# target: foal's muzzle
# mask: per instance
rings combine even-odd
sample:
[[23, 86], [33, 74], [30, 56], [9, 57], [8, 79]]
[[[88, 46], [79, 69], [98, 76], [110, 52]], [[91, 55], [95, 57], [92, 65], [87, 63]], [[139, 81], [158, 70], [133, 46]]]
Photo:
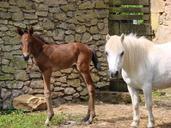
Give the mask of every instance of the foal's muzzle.
[[24, 60], [27, 61], [29, 60], [29, 55], [25, 56], [23, 55]]

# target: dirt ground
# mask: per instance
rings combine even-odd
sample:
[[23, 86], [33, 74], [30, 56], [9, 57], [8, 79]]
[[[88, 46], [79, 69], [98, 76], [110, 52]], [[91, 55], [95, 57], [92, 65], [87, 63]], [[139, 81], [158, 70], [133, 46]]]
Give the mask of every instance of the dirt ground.
[[[132, 120], [132, 105], [130, 104], [126, 105], [122, 104], [118, 105], [114, 104], [102, 103], [96, 103], [96, 117], [94, 121], [91, 125], [85, 125], [74, 119], [73, 120], [69, 120], [65, 123], [58, 127], [61, 128], [129, 128]], [[153, 112], [155, 119], [155, 128], [171, 128], [171, 99], [170, 101], [156, 102], [153, 106]], [[60, 107], [54, 109], [55, 111], [55, 113], [60, 113], [60, 112], [74, 116], [84, 117], [84, 113], [85, 115], [87, 111], [87, 105], [85, 104], [66, 104], [59, 106]], [[147, 113], [145, 108], [144, 105], [141, 105], [140, 108], [140, 116], [141, 114], [140, 127], [138, 128], [145, 128], [147, 124]]]

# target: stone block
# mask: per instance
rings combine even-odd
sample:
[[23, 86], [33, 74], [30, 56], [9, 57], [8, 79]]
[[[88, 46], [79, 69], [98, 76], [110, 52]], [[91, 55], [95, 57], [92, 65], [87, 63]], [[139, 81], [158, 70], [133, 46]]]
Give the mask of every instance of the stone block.
[[93, 3], [89, 1], [86, 1], [82, 3], [79, 5], [79, 8], [80, 10], [91, 9], [94, 7], [94, 3]]
[[17, 21], [25, 20], [24, 19], [24, 17], [22, 12], [20, 10], [19, 12], [13, 13], [12, 18], [12, 20]]
[[97, 1], [95, 4], [95, 8], [99, 9], [103, 9], [108, 7], [107, 6], [103, 1]]
[[68, 95], [74, 94], [76, 91], [74, 88], [68, 87], [66, 89], [65, 87], [64, 93]]
[[15, 78], [16, 80], [25, 81], [29, 79], [27, 73], [25, 71], [21, 70], [17, 70], [15, 74]]
[[23, 95], [19, 96], [13, 99], [13, 107], [16, 109], [24, 110], [25, 111], [30, 111], [41, 110], [45, 110], [47, 108], [45, 98], [40, 96], [26, 95]]
[[78, 33], [84, 33], [86, 31], [86, 27], [84, 26], [76, 26], [75, 32], [76, 31]]
[[92, 39], [92, 37], [89, 33], [85, 32], [82, 37], [81, 42], [85, 43], [91, 41]]

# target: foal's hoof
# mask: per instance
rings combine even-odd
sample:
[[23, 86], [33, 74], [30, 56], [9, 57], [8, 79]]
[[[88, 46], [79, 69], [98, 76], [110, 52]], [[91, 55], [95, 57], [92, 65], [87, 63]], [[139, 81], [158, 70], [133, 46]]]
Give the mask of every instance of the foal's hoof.
[[49, 120], [46, 120], [45, 122], [45, 126], [49, 126], [50, 124], [49, 125]]
[[90, 116], [91, 115], [88, 115], [82, 119], [83, 122], [87, 122], [89, 120]]

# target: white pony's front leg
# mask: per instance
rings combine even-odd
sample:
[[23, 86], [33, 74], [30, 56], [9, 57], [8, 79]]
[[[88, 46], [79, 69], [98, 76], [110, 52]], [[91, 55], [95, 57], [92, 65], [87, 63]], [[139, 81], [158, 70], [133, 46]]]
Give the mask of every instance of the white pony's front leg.
[[133, 122], [131, 123], [131, 127], [138, 127], [139, 125], [140, 120], [139, 111], [139, 98], [137, 89], [134, 88], [129, 86], [128, 84], [128, 89], [131, 96], [132, 103], [133, 107]]
[[154, 126], [154, 117], [152, 111], [152, 88], [151, 84], [148, 84], [144, 86], [143, 91], [145, 99], [145, 103], [148, 113], [148, 123], [147, 127], [149, 128], [153, 128]]

